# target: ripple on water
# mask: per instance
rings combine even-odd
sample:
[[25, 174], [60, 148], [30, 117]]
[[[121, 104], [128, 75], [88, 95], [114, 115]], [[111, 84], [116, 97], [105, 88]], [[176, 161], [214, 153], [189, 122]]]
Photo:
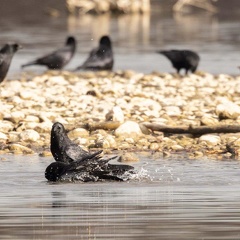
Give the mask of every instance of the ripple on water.
[[124, 182], [71, 183], [62, 184], [52, 184], [45, 181], [43, 172], [52, 159], [48, 158], [14, 157], [9, 156], [5, 162], [1, 162], [1, 169], [0, 180], [2, 184], [0, 200], [0, 239], [143, 239], [239, 239], [240, 210], [239, 177], [239, 163], [235, 161], [191, 160], [175, 157], [167, 159], [161, 159], [141, 158], [140, 162], [134, 164], [138, 172], [132, 180]]

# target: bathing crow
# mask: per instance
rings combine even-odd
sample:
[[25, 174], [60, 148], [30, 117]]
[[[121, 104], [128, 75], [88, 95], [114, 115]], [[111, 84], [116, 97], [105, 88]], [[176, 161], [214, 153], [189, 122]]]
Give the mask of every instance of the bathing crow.
[[51, 152], [55, 160], [59, 162], [69, 163], [75, 161], [81, 161], [85, 159], [99, 158], [99, 154], [100, 155], [102, 151], [98, 151], [93, 153], [83, 150], [80, 146], [72, 142], [67, 135], [67, 133], [64, 127], [61, 123], [57, 122], [53, 124], [51, 132], [51, 141], [50, 146]]
[[7, 73], [12, 60], [12, 58], [14, 54], [17, 50], [21, 48], [21, 46], [17, 44], [5, 44], [0, 51], [0, 84], [3, 81], [6, 76]]
[[195, 52], [188, 50], [171, 50], [167, 51], [158, 51], [158, 53], [162, 54], [168, 58], [171, 62], [173, 66], [177, 71], [177, 73], [179, 73], [181, 69], [185, 69], [186, 73], [187, 74], [189, 70], [193, 73], [195, 72], [198, 66], [200, 58], [198, 54]]
[[107, 36], [102, 36], [99, 42], [99, 46], [91, 51], [89, 56], [85, 62], [80, 66], [75, 69], [77, 70], [90, 70], [94, 71], [103, 70], [112, 70], [114, 61], [112, 47], [110, 38]]
[[47, 69], [62, 69], [65, 65], [69, 63], [69, 62], [72, 58], [75, 52], [76, 48], [76, 41], [74, 37], [71, 36], [67, 38], [67, 40], [65, 46], [45, 56], [39, 58], [34, 61], [25, 64], [21, 66], [24, 67], [32, 65], [43, 65], [47, 67], [49, 68]]
[[123, 181], [129, 179], [129, 176], [134, 173], [134, 167], [128, 165], [114, 164], [109, 164], [108, 162], [117, 157], [113, 157], [108, 159], [100, 159], [97, 157], [93, 157], [95, 158], [71, 162], [70, 163], [62, 162], [53, 162], [46, 168], [45, 173], [45, 178], [50, 181], [56, 182], [57, 181], [81, 181], [86, 182], [91, 181], [108, 180]]

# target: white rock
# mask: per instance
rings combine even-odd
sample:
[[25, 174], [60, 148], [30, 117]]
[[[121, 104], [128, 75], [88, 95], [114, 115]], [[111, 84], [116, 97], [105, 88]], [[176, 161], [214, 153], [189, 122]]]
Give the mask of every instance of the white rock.
[[8, 139], [7, 135], [1, 132], [0, 133], [0, 139], [7, 140]]
[[133, 106], [137, 106], [141, 109], [146, 109], [144, 110], [148, 109], [154, 111], [158, 111], [158, 112], [162, 109], [161, 105], [157, 102], [153, 100], [145, 98], [135, 97], [131, 99], [131, 103]]
[[82, 128], [77, 128], [75, 129], [74, 129], [68, 133], [68, 136], [71, 138], [86, 137], [90, 136], [89, 135], [89, 133], [86, 129]]
[[20, 139], [23, 141], [29, 142], [33, 142], [39, 140], [40, 138], [40, 136], [38, 132], [37, 132], [33, 130], [29, 129], [27, 130], [26, 130], [20, 133]]
[[105, 138], [106, 142], [107, 140], [108, 142], [112, 148], [118, 147], [117, 146], [117, 144], [114, 137], [111, 135], [107, 135]]
[[208, 143], [212, 145], [216, 145], [220, 143], [221, 142], [221, 138], [219, 136], [211, 134], [204, 134], [206, 135], [202, 135], [199, 139], [199, 142], [204, 142]]
[[142, 135], [141, 129], [140, 128], [138, 124], [138, 123], [131, 121], [126, 121], [126, 122], [119, 126], [115, 131], [115, 135], [118, 136], [132, 137], [136, 137]]
[[10, 121], [2, 120], [4, 121], [0, 121], [0, 126], [1, 132], [7, 133], [8, 132], [13, 129], [13, 123], [10, 122]]
[[65, 80], [64, 77], [60, 76], [53, 76], [48, 79], [48, 83], [50, 83], [54, 85], [56, 84], [57, 85], [68, 85], [69, 84], [68, 81]]
[[31, 91], [23, 90], [22, 91], [21, 90], [19, 94], [22, 99], [27, 100], [34, 99], [35, 98], [35, 94]]
[[225, 102], [221, 104], [217, 105], [216, 110], [216, 114], [221, 118], [227, 118], [234, 119], [238, 118], [239, 115], [240, 117], [240, 106], [238, 106], [238, 105], [234, 103], [229, 101], [230, 102]]
[[213, 126], [219, 123], [217, 119], [212, 117], [213, 116], [204, 115], [201, 119], [201, 123], [204, 125], [209, 126]]
[[20, 133], [16, 132], [12, 131], [13, 132], [9, 132], [8, 137], [9, 142], [16, 142], [20, 141], [19, 134]]
[[38, 123], [36, 127], [34, 128], [37, 132], [42, 133], [50, 133], [50, 132], [52, 128], [52, 124], [53, 126], [52, 122], [49, 121], [47, 122]]
[[24, 121], [28, 122], [32, 122], [39, 123], [40, 121], [38, 117], [36, 116], [31, 115], [27, 115], [24, 120]]
[[25, 114], [21, 111], [16, 111], [11, 113], [11, 117], [10, 118], [12, 122], [17, 123], [20, 121], [25, 119]]
[[11, 145], [10, 146], [10, 150], [16, 153], [34, 154], [32, 153], [34, 153], [34, 151], [27, 147], [23, 146], [19, 144], [13, 144]]
[[181, 111], [179, 107], [175, 106], [166, 106], [165, 109], [167, 115], [170, 116], [180, 116], [181, 115]]
[[114, 106], [112, 110], [107, 113], [109, 114], [106, 114], [106, 121], [119, 121], [121, 123], [125, 122], [124, 121], [124, 115], [122, 109], [118, 106]]

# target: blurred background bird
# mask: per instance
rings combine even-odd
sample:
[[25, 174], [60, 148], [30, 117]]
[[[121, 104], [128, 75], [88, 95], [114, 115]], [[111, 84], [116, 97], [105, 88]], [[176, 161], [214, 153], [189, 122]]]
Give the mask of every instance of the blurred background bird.
[[196, 52], [188, 50], [171, 50], [167, 51], [158, 51], [157, 53], [163, 54], [165, 56], [170, 60], [173, 66], [177, 71], [179, 74], [181, 69], [185, 69], [185, 73], [187, 74], [189, 70], [190, 71], [193, 73], [195, 72], [198, 66], [200, 59], [199, 55]]
[[109, 36], [102, 36], [99, 41], [99, 46], [91, 51], [89, 56], [85, 62], [80, 66], [75, 69], [77, 70], [91, 70], [95, 71], [100, 70], [112, 70], [114, 62], [111, 40]]
[[49, 69], [61, 69], [70, 62], [75, 52], [76, 48], [76, 41], [74, 37], [73, 36], [69, 36], [66, 41], [66, 42], [65, 46], [49, 54], [39, 58], [26, 64], [22, 65], [22, 68], [33, 65], [41, 65], [45, 66]]
[[10, 66], [13, 56], [18, 49], [22, 48], [19, 44], [13, 43], [15, 44], [5, 44], [0, 51], [0, 83], [4, 80], [6, 76]]

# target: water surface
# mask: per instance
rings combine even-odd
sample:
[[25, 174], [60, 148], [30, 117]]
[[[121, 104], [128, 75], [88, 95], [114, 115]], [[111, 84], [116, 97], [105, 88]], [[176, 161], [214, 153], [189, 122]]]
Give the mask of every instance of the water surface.
[[[10, 79], [17, 75], [22, 71], [20, 66], [25, 63], [60, 47], [64, 44], [66, 36], [70, 34], [76, 36], [78, 43], [78, 49], [74, 58], [65, 69], [71, 70], [82, 64], [88, 55], [89, 51], [98, 44], [98, 39], [105, 34], [110, 34], [113, 42], [115, 57], [115, 70], [122, 69], [131, 69], [139, 72], [150, 73], [153, 71], [168, 72], [175, 72], [170, 63], [165, 57], [155, 53], [156, 50], [167, 49], [191, 49], [196, 51], [200, 54], [201, 58], [199, 69], [205, 71], [215, 74], [225, 73], [230, 74], [239, 74], [238, 67], [240, 63], [239, 59], [240, 39], [239, 25], [240, 15], [229, 12], [226, 14], [210, 15], [203, 12], [187, 15], [176, 15], [168, 11], [155, 1], [151, 14], [141, 15], [129, 15], [119, 16], [105, 15], [99, 16], [85, 15], [74, 17], [68, 17], [63, 7], [63, 1], [58, 0], [44, 1], [39, 2], [35, 0], [35, 4], [26, 4], [24, 0], [19, 0], [17, 4], [12, 0], [7, 1], [1, 0], [2, 6], [0, 13], [0, 17], [1, 35], [0, 44], [11, 41], [16, 41], [21, 43], [25, 47], [14, 58], [9, 74]], [[49, 7], [57, 8], [62, 5], [59, 18], [55, 18], [47, 14]], [[43, 72], [45, 67], [32, 67], [25, 70], [36, 72]], [[236, 4], [227, 10], [239, 8]]]
[[139, 172], [139, 178], [126, 182], [114, 182], [51, 184], [44, 179], [44, 171], [46, 167], [52, 160], [51, 158], [42, 158], [35, 156], [13, 156], [2, 156], [0, 180], [1, 184], [0, 207], [0, 239], [144, 239], [240, 239], [240, 197], [239, 190], [240, 186], [239, 167], [239, 161], [217, 161], [204, 159], [200, 160], [188, 160], [181, 156], [174, 156], [168, 159], [163, 159], [157, 156], [147, 157], [140, 154], [141, 162], [133, 164]]

